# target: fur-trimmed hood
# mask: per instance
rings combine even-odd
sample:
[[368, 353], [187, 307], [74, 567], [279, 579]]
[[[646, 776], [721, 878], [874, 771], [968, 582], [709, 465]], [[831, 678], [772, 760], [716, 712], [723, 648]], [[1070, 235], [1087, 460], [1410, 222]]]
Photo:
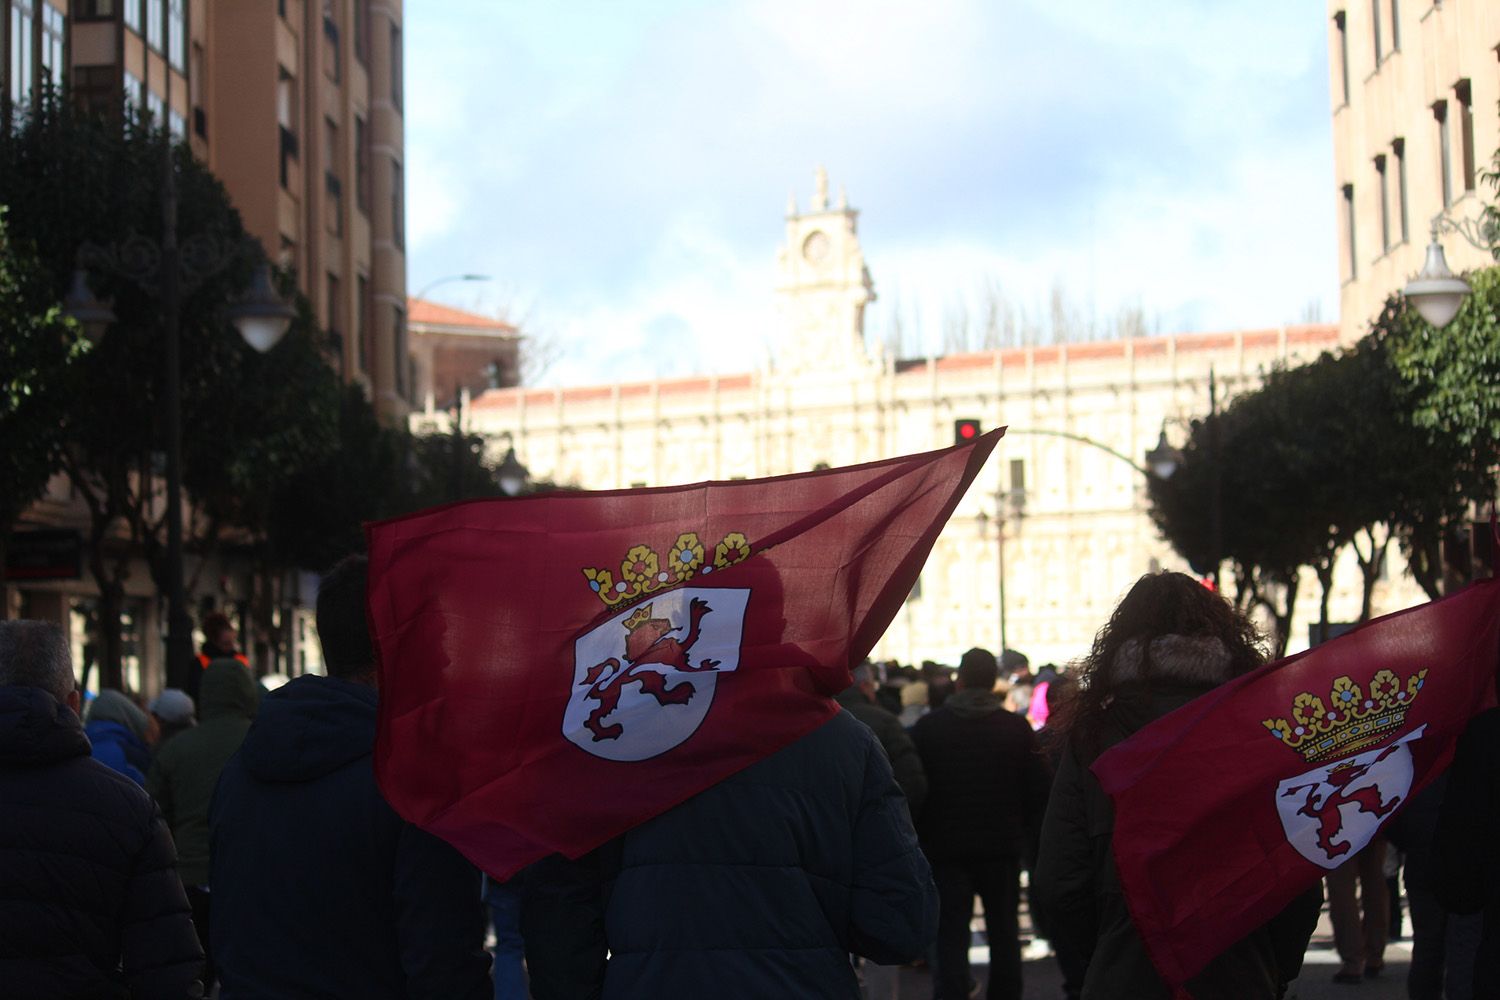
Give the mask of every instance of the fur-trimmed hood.
[[1185, 685], [1211, 687], [1223, 683], [1232, 677], [1232, 660], [1228, 650], [1219, 638], [1211, 636], [1187, 636], [1170, 634], [1151, 639], [1147, 657], [1142, 656], [1145, 646], [1140, 639], [1128, 639], [1118, 650], [1111, 663], [1110, 680], [1115, 684], [1142, 680], [1177, 682]]

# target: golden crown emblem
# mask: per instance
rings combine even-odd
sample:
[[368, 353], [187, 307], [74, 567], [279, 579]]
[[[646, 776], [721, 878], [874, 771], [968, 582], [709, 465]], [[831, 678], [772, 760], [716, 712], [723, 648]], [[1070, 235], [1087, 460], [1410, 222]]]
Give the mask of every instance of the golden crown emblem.
[[610, 569], [586, 567], [582, 571], [590, 587], [606, 606], [614, 607], [646, 594], [650, 594], [693, 578], [724, 569], [749, 557], [752, 550], [745, 534], [731, 530], [713, 549], [707, 549], [696, 532], [682, 532], [673, 543], [664, 559], [650, 545], [638, 544], [631, 547], [619, 565], [618, 577]]
[[1290, 722], [1283, 718], [1262, 720], [1272, 736], [1303, 755], [1309, 763], [1319, 763], [1372, 746], [1400, 727], [1423, 684], [1427, 670], [1423, 669], [1407, 678], [1404, 683], [1390, 669], [1381, 669], [1370, 679], [1368, 693], [1346, 675], [1333, 681], [1329, 702], [1309, 692], [1298, 693], [1293, 702]]
[[653, 607], [651, 603], [648, 603], [639, 607], [636, 611], [629, 615], [623, 623], [625, 629], [632, 631], [650, 620]]

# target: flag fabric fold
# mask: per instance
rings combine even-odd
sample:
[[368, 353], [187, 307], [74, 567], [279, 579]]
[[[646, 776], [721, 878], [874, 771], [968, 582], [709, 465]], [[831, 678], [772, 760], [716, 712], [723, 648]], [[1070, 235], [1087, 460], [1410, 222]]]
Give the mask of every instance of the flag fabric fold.
[[572, 492], [461, 503], [369, 525], [369, 613], [379, 661], [380, 705], [374, 768], [383, 793], [400, 815], [452, 843], [479, 867], [501, 878], [552, 852], [578, 856], [783, 747], [830, 718], [853, 667], [867, 654], [907, 598], [941, 529], [1004, 431], [996, 431], [963, 446], [858, 466], [759, 480], [608, 492]]
[[1232, 681], [1154, 722], [1100, 756], [1092, 768], [1115, 805], [1114, 859], [1133, 920], [1161, 976], [1177, 990], [1225, 948], [1268, 920], [1323, 875], [1354, 856], [1409, 799], [1446, 767], [1468, 719], [1496, 702], [1496, 671], [1500, 661], [1500, 581], [1490, 580], [1431, 603], [1373, 620], [1346, 635]]

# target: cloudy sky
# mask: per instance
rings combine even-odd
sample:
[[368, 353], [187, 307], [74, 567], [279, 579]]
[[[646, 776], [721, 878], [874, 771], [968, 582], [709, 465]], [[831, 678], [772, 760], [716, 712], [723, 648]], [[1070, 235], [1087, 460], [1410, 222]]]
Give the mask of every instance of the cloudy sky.
[[905, 0], [570, 0], [560, 3], [449, 0], [406, 5], [409, 287], [414, 293], [447, 274], [478, 271], [495, 277], [487, 285], [445, 284], [432, 298], [517, 318], [559, 357], [539, 381], [562, 385], [762, 367], [775, 323], [774, 267], [789, 192], [806, 206], [820, 163], [861, 212], [860, 235], [879, 298], [866, 319], [870, 339], [885, 339], [899, 313], [909, 355], [944, 350], [944, 328], [996, 286], [1016, 310], [1042, 326], [1056, 290], [1082, 322], [1103, 329], [1122, 309], [1139, 308], [1159, 332], [1257, 326], [1337, 315], [1336, 233], [1324, 8], [1303, 0]]

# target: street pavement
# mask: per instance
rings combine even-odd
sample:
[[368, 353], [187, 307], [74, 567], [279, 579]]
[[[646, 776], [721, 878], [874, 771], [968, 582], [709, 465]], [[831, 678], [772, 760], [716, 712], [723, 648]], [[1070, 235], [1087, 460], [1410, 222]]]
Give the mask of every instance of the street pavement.
[[[1332, 929], [1325, 908], [1306, 955], [1302, 974], [1287, 993], [1287, 1000], [1406, 1000], [1405, 980], [1410, 957], [1409, 920], [1405, 929], [1408, 936], [1387, 945], [1386, 966], [1380, 975], [1357, 985], [1335, 984], [1332, 978], [1340, 965], [1333, 947]], [[1032, 945], [1026, 953], [1037, 956], [1024, 962], [1024, 1000], [1058, 1000], [1062, 997], [1061, 978], [1053, 958], [1040, 956], [1041, 945]], [[930, 970], [907, 968], [901, 974], [900, 1000], [930, 1000], [933, 991]], [[982, 985], [978, 997], [984, 997], [983, 987], [987, 980], [987, 949], [982, 944], [970, 950], [973, 975]], [[976, 929], [982, 928], [982, 920], [976, 919]], [[981, 932], [976, 934], [976, 942], [983, 941]], [[1023, 934], [1028, 933], [1023, 922]]]

